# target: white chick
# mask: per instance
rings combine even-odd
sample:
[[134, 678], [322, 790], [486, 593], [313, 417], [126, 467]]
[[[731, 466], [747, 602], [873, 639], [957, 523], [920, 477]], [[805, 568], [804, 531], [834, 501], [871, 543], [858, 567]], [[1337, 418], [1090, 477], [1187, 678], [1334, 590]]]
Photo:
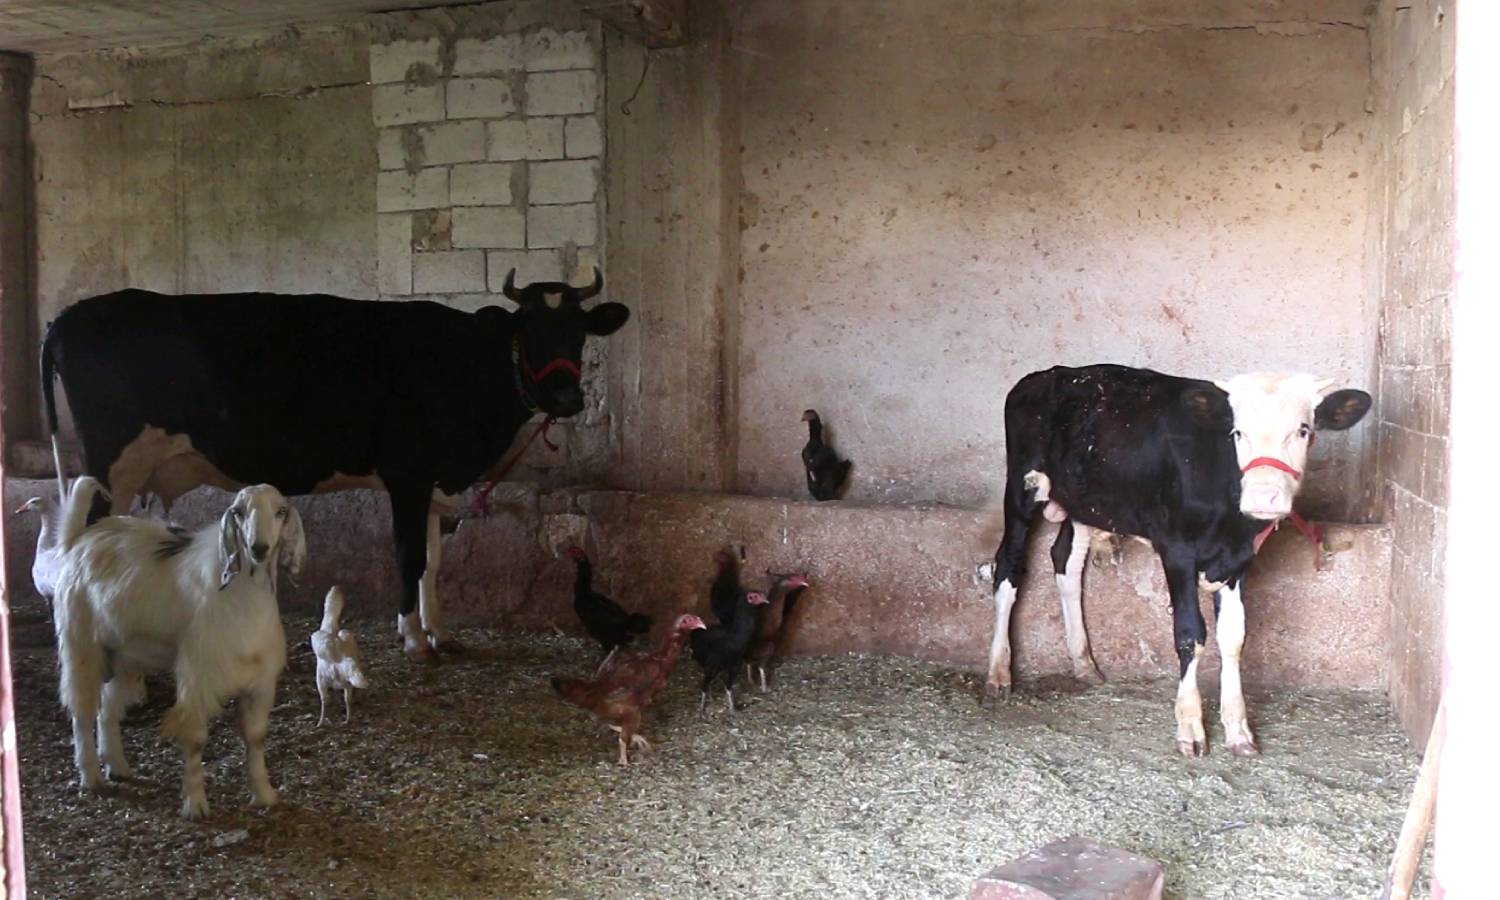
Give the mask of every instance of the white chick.
[[334, 585], [326, 595], [324, 614], [320, 629], [312, 634], [310, 640], [316, 659], [316, 674], [320, 703], [320, 716], [317, 726], [323, 726], [325, 719], [327, 689], [342, 689], [345, 703], [345, 725], [350, 721], [350, 701], [353, 688], [367, 688], [367, 681], [360, 665], [357, 643], [353, 633], [346, 629], [340, 631], [339, 623], [344, 601], [341, 589]]
[[58, 504], [49, 497], [33, 497], [15, 511], [17, 515], [29, 512], [39, 513], [41, 519], [40, 530], [31, 572], [35, 587], [39, 594], [49, 601], [53, 598], [60, 567], [60, 551], [56, 546]]

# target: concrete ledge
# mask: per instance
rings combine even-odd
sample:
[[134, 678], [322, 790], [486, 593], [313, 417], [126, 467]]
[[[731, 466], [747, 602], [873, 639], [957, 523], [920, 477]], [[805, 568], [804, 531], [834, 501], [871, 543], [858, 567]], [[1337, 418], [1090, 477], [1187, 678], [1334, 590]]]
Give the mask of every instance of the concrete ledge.
[[[994, 616], [989, 590], [976, 571], [992, 557], [999, 533], [998, 512], [912, 507], [863, 507], [712, 494], [656, 494], [570, 490], [541, 492], [523, 485], [504, 485], [492, 495], [490, 517], [464, 519], [445, 541], [440, 591], [451, 623], [577, 630], [571, 607], [572, 563], [559, 555], [560, 548], [578, 539], [596, 556], [597, 586], [628, 606], [664, 617], [679, 609], [706, 610], [713, 550], [732, 542], [746, 547], [746, 576], [757, 576], [767, 568], [806, 570], [812, 580], [794, 651], [818, 654], [861, 652], [904, 655], [983, 670]], [[1246, 587], [1248, 636], [1243, 665], [1248, 682], [1302, 686], [1383, 689], [1387, 624], [1383, 601], [1390, 570], [1390, 537], [1387, 527], [1327, 525], [1332, 556], [1323, 572], [1314, 572], [1310, 545], [1288, 528], [1269, 539]], [[398, 592], [386, 497], [378, 492], [353, 491], [296, 500], [308, 532], [310, 568], [284, 598], [284, 608], [313, 613], [330, 583], [345, 585], [351, 614], [394, 617]], [[1096, 659], [1106, 678], [1175, 676], [1170, 617], [1160, 564], [1150, 549], [1132, 540], [1114, 562], [1091, 562], [1086, 577], [1085, 612]], [[1055, 527], [1038, 527], [1028, 576], [1012, 622], [1014, 657], [1021, 678], [1070, 672], [1048, 550]], [[28, 582], [36, 524], [13, 516], [6, 555], [18, 599], [34, 595]], [[178, 503], [172, 518], [190, 527], [218, 518], [227, 499], [213, 489], [200, 489]], [[53, 491], [51, 482], [11, 479], [4, 485], [7, 512], [33, 494]], [[1218, 668], [1212, 647], [1202, 668]], [[1212, 633], [1212, 604], [1204, 599]]]

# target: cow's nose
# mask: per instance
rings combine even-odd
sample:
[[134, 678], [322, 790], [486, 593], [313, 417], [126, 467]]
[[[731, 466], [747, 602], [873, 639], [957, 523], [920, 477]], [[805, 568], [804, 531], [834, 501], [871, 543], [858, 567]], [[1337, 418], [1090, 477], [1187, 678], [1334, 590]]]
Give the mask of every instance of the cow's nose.
[[1275, 519], [1289, 514], [1291, 505], [1289, 499], [1283, 490], [1273, 485], [1259, 484], [1245, 488], [1242, 496], [1241, 509], [1244, 514], [1253, 518], [1264, 519]]
[[269, 550], [268, 544], [264, 542], [256, 542], [251, 547], [251, 554], [253, 559], [258, 562], [263, 561]]

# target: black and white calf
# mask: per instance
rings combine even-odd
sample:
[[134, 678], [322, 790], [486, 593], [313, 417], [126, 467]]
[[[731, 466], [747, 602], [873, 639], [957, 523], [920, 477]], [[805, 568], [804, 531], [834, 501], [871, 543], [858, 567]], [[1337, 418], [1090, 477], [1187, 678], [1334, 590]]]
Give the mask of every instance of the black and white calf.
[[1008, 394], [1005, 409], [1007, 456], [1004, 536], [995, 556], [995, 622], [986, 692], [993, 699], [1010, 689], [1009, 619], [1026, 566], [1026, 538], [1035, 513], [1062, 524], [1052, 549], [1068, 647], [1076, 677], [1099, 680], [1081, 615], [1082, 573], [1092, 535], [1107, 531], [1149, 541], [1161, 558], [1170, 595], [1180, 673], [1176, 710], [1178, 748], [1186, 755], [1202, 755], [1207, 748], [1197, 681], [1197, 661], [1208, 639], [1199, 603], [1200, 586], [1215, 591], [1216, 634], [1222, 659], [1221, 712], [1228, 748], [1238, 756], [1258, 753], [1242, 697], [1239, 660], [1246, 630], [1241, 585], [1260, 543], [1280, 519], [1291, 514], [1315, 430], [1347, 430], [1369, 410], [1371, 397], [1361, 390], [1331, 390], [1332, 383], [1303, 374], [1251, 374], [1216, 383], [1114, 365], [1056, 368], [1024, 376]]
[[629, 310], [618, 302], [582, 307], [604, 287], [597, 269], [593, 285], [580, 288], [560, 282], [538, 282], [517, 289], [512, 269], [503, 287], [515, 310], [490, 305], [470, 314], [429, 302], [369, 302], [324, 295], [229, 294], [167, 296], [133, 289], [85, 299], [65, 309], [48, 328], [41, 354], [42, 387], [55, 447], [58, 424], [53, 378], [60, 377], [83, 447], [85, 472], [110, 487], [115, 513], [124, 513], [135, 495], [154, 492], [167, 504], [203, 483], [231, 489], [263, 481], [290, 495], [372, 486], [389, 492], [402, 591], [398, 624], [409, 657], [431, 660], [433, 648], [454, 648], [443, 625], [435, 590], [440, 551], [437, 503], [448, 503], [500, 460], [525, 422], [536, 414], [560, 419], [582, 412], [581, 359], [586, 336], [611, 334], [627, 322]]

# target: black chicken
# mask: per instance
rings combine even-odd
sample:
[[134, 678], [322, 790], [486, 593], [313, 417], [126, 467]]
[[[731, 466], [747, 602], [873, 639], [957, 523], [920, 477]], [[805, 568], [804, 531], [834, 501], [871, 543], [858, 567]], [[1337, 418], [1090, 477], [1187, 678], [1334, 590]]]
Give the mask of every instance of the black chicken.
[[607, 656], [619, 647], [627, 645], [638, 636], [648, 632], [652, 621], [649, 616], [629, 613], [611, 599], [592, 590], [592, 567], [589, 558], [581, 548], [573, 545], [567, 552], [577, 565], [574, 593], [574, 609], [589, 635], [599, 643]]
[[714, 555], [718, 570], [710, 592], [710, 606], [714, 615], [720, 622], [727, 623], [733, 616], [742, 589], [739, 582], [739, 569], [737, 559], [731, 550], [721, 550]]
[[817, 411], [809, 409], [804, 412], [803, 420], [808, 423], [809, 438], [801, 453], [806, 473], [808, 489], [813, 498], [820, 501], [834, 500], [847, 479], [852, 463], [848, 460], [840, 460], [834, 450], [823, 442], [821, 421]]
[[690, 637], [693, 657], [704, 671], [704, 677], [700, 702], [700, 715], [704, 714], [709, 690], [715, 680], [722, 676], [725, 683], [727, 710], [730, 716], [734, 714], [733, 687], [735, 679], [757, 634], [758, 624], [757, 607], [767, 603], [767, 596], [761, 591], [742, 591], [737, 594], [731, 617], [704, 630], [694, 631]]

